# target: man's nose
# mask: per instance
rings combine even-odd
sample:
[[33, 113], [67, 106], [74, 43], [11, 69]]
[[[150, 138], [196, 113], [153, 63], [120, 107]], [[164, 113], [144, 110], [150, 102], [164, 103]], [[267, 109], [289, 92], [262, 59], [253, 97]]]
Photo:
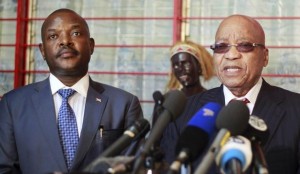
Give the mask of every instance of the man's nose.
[[224, 54], [224, 57], [227, 59], [235, 59], [240, 58], [241, 54], [237, 49], [235, 46], [231, 46], [229, 50]]
[[74, 44], [71, 38], [72, 37], [66, 34], [64, 35], [62, 35], [59, 45], [59, 46], [63, 47], [61, 46], [72, 46]]

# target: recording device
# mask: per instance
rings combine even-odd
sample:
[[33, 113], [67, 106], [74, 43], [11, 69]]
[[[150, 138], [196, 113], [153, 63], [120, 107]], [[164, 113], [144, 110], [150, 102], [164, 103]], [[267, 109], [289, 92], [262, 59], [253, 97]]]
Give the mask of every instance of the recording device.
[[251, 145], [250, 141], [246, 138], [242, 136], [232, 136], [234, 137], [230, 137], [226, 143], [220, 150], [216, 156], [216, 163], [220, 168], [223, 173], [241, 173], [246, 171], [249, 167], [252, 161], [252, 154]]
[[86, 172], [92, 172], [97, 173], [102, 170], [103, 167], [101, 166], [102, 164], [101, 162], [103, 158], [108, 157], [112, 157], [118, 155], [128, 146], [134, 141], [144, 136], [148, 132], [150, 128], [150, 124], [149, 123], [146, 119], [142, 118], [142, 119], [137, 120], [128, 128], [127, 129], [120, 138], [119, 138], [108, 148], [98, 157], [90, 164], [83, 170]]
[[162, 113], [158, 116], [158, 118], [156, 122], [159, 123], [154, 125], [143, 147], [139, 156], [135, 161], [133, 173], [137, 173], [140, 169], [144, 163], [145, 159], [149, 152], [152, 146], [161, 136], [168, 123], [176, 119], [183, 111], [185, 107], [186, 101], [187, 99], [184, 93], [178, 90], [172, 90], [170, 91], [164, 95], [164, 101], [162, 105], [164, 109]]
[[178, 155], [175, 161], [170, 165], [169, 173], [178, 173], [182, 164], [183, 163], [194, 160], [204, 149], [209, 141], [209, 137], [210, 138], [215, 129], [215, 121], [218, 114], [221, 109], [221, 105], [211, 102], [208, 103], [199, 110], [189, 121], [186, 128], [183, 131], [178, 140], [176, 147], [176, 154]]
[[212, 164], [215, 156], [223, 145], [225, 144], [230, 136], [233, 136], [241, 134], [246, 128], [248, 124], [249, 116], [249, 110], [247, 106], [241, 101], [236, 100], [232, 101], [226, 106], [221, 109], [216, 120], [216, 125], [219, 130], [215, 138], [201, 162], [199, 166], [197, 167], [196, 172], [197, 173], [207, 173], [208, 170]]
[[268, 168], [264, 153], [261, 146], [265, 144], [267, 141], [269, 136], [269, 132], [266, 123], [260, 118], [256, 116], [252, 115], [251, 115], [249, 119], [249, 123], [248, 127], [245, 132], [244, 135], [245, 136], [251, 141], [253, 154], [254, 158], [253, 162], [255, 173], [260, 174], [268, 174]]

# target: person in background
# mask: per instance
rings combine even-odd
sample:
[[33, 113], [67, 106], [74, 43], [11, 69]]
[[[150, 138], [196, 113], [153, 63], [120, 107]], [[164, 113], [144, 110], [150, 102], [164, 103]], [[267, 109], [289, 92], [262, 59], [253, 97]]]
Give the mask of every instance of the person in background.
[[88, 66], [95, 47], [94, 39], [90, 37], [89, 27], [82, 17], [70, 9], [58, 9], [47, 17], [41, 27], [41, 34], [42, 42], [39, 46], [42, 55], [49, 67], [50, 73], [48, 78], [40, 82], [33, 83], [6, 93], [1, 100], [0, 105], [0, 173], [21, 173], [26, 174], [41, 173], [51, 173], [57, 171], [65, 173], [75, 171], [81, 171], [104, 151], [108, 147], [123, 134], [124, 130], [138, 119], [143, 117], [141, 106], [137, 97], [123, 90], [92, 80], [88, 72]]
[[[188, 41], [179, 41], [172, 46], [170, 50], [170, 60], [171, 66], [169, 74], [169, 79], [167, 83], [165, 92], [176, 89], [181, 91], [188, 97], [202, 92], [206, 90], [201, 83], [200, 77], [203, 77], [204, 81], [208, 81], [212, 78], [214, 74], [213, 61], [212, 57], [208, 51], [202, 46], [191, 41], [187, 40]], [[158, 96], [154, 98], [155, 102], [152, 118], [152, 125], [154, 125], [159, 115], [163, 109], [161, 106], [163, 98]]]
[[[166, 86], [166, 92], [170, 91], [175, 89], [180, 90], [188, 97], [202, 92], [206, 90], [201, 84], [200, 77], [203, 77], [204, 81], [208, 81], [212, 78], [214, 74], [213, 61], [212, 57], [208, 51], [202, 46], [190, 40], [184, 41], [179, 41], [174, 44], [170, 49], [170, 60], [171, 66], [169, 74], [169, 79]], [[154, 95], [155, 103], [152, 116], [152, 125], [154, 125], [159, 115], [163, 110], [162, 105], [163, 96], [156, 95], [156, 99]]]
[[[173, 45], [170, 49], [170, 60], [171, 66], [169, 76], [169, 80], [166, 87], [166, 92], [176, 89], [176, 90], [180, 90], [188, 97], [189, 97], [207, 90], [202, 86], [200, 78], [203, 78], [204, 81], [208, 81], [214, 76], [213, 59], [210, 53], [202, 46], [190, 40], [185, 41], [179, 41]], [[154, 98], [155, 102], [152, 118], [152, 125], [155, 125], [157, 120], [159, 116], [163, 111], [162, 103], [163, 97], [157, 97], [157, 99]], [[159, 146], [160, 142], [159, 140], [155, 145], [154, 149], [161, 153], [155, 153], [159, 155], [159, 162], [163, 155]], [[173, 149], [175, 147], [168, 147]]]
[[[191, 97], [189, 99], [184, 112], [174, 123], [170, 123], [165, 131], [161, 142], [161, 146], [166, 155], [166, 160], [170, 163], [175, 160], [174, 148], [170, 148], [176, 144], [178, 137], [178, 133], [181, 133], [182, 129], [198, 110], [208, 102], [215, 102], [225, 106], [233, 99], [248, 99], [247, 107], [249, 108], [250, 115], [254, 115], [264, 120], [269, 130], [269, 135], [263, 147], [264, 154], [267, 162], [269, 173], [274, 174], [279, 174], [286, 173], [293, 174], [300, 173], [300, 94], [271, 85], [262, 77], [262, 70], [268, 65], [269, 59], [269, 51], [265, 44], [265, 34], [263, 29], [259, 22], [249, 16], [239, 15], [232, 15], [224, 19], [220, 24], [215, 36], [215, 43], [210, 47], [213, 51], [214, 62], [216, 73], [222, 85]], [[202, 158], [206, 151], [204, 151], [194, 163], [194, 168], [198, 166]], [[210, 173], [220, 173], [216, 167], [212, 167]], [[211, 137], [212, 141], [215, 138]]]
[[178, 89], [184, 92], [187, 97], [200, 93], [206, 90], [201, 84], [200, 77], [203, 77], [203, 80], [206, 81], [210, 80], [214, 76], [213, 60], [211, 54], [202, 46], [191, 41], [179, 41], [171, 47], [170, 55], [171, 69], [169, 76], [169, 80], [166, 87], [166, 91], [174, 89]]

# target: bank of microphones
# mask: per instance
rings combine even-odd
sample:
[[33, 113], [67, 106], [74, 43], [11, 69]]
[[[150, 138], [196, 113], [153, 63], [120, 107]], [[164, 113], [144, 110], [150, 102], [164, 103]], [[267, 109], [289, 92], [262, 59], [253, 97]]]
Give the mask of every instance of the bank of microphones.
[[[209, 102], [199, 109], [189, 121], [181, 133], [175, 146], [175, 158], [173, 162], [166, 167], [163, 171], [157, 171], [153, 173], [182, 174], [182, 167], [195, 162], [199, 161], [199, 163], [193, 166], [192, 170], [186, 170], [185, 173], [204, 174], [209, 173], [213, 166], [215, 171], [219, 173], [230, 174], [240, 174], [244, 173], [259, 174], [268, 174], [268, 168], [262, 147], [267, 141], [269, 134], [266, 123], [258, 116], [250, 115], [248, 107], [241, 101], [232, 101], [223, 107], [219, 104], [214, 102]], [[182, 113], [185, 108], [187, 99], [181, 91], [177, 90], [173, 90], [163, 95], [158, 91], [154, 91], [153, 96], [157, 108], [153, 112], [156, 116], [151, 129], [149, 122], [145, 119], [136, 120], [134, 124], [128, 128], [120, 138], [108, 148], [97, 158], [83, 170], [87, 173], [110, 174], [138, 174], [149, 173], [149, 170], [145, 167], [149, 156], [154, 156], [153, 147], [159, 146], [159, 141], [165, 129], [169, 123], [177, 119]], [[144, 139], [140, 145], [137, 153], [133, 156], [119, 156], [123, 150], [130, 146], [134, 141], [140, 139]]]
[[176, 151], [177, 157], [175, 161], [170, 165], [170, 169], [167, 173], [172, 174], [179, 173], [182, 164], [193, 161], [205, 148], [207, 145], [211, 136], [214, 131], [215, 127], [215, 121], [218, 114], [221, 108], [221, 105], [214, 103], [208, 103], [203, 107], [191, 118], [186, 127], [183, 131], [178, 140], [176, 147]]
[[[144, 166], [145, 161], [151, 150], [154, 144], [160, 139], [162, 135], [164, 130], [170, 122], [176, 119], [184, 110], [187, 98], [182, 91], [176, 90], [172, 90], [163, 95], [159, 92], [155, 92], [153, 96], [155, 100], [158, 100], [159, 110], [156, 120], [157, 123], [153, 125], [148, 135], [149, 136], [144, 136], [148, 133], [150, 126], [149, 122], [145, 119], [136, 120], [123, 134], [119, 139], [118, 139], [98, 157], [88, 165], [84, 169], [82, 173], [97, 174], [136, 173], [146, 173]], [[137, 153], [133, 156], [120, 156], [121, 152], [131, 145], [134, 141], [139, 139], [145, 139], [140, 146], [140, 148]]]
[[261, 146], [267, 141], [269, 133], [266, 125], [264, 121], [258, 117], [253, 115], [249, 116], [249, 111], [246, 105], [240, 101], [233, 101], [221, 109], [216, 121], [216, 125], [219, 131], [213, 142], [198, 166], [194, 173], [197, 174], [203, 174], [207, 173], [214, 162], [218, 168], [219, 172], [227, 174], [240, 174], [244, 173], [259, 174], [268, 174], [267, 163]]
[[135, 160], [132, 173], [134, 174], [141, 173], [144, 171], [145, 160], [146, 158], [149, 154], [154, 144], [159, 140], [168, 124], [172, 121], [176, 120], [180, 115], [183, 111], [185, 107], [187, 99], [184, 93], [178, 90], [172, 90], [170, 91], [164, 95], [164, 101], [162, 104], [163, 110], [159, 115], [157, 119], [155, 124], [153, 126], [147, 139], [141, 149], [139, 155]]
[[132, 160], [132, 158], [128, 157], [129, 158], [122, 157], [124, 158], [120, 157], [115, 159], [111, 158], [117, 155], [118, 155], [134, 141], [144, 136], [148, 132], [150, 128], [150, 124], [147, 120], [142, 118], [142, 119], [137, 120], [130, 126], [125, 131], [122, 136], [118, 139], [109, 147], [97, 158], [84, 169], [84, 172], [94, 173], [98, 173], [102, 174], [107, 173], [111, 173], [112, 169], [109, 163], [117, 163], [117, 161], [121, 161]]

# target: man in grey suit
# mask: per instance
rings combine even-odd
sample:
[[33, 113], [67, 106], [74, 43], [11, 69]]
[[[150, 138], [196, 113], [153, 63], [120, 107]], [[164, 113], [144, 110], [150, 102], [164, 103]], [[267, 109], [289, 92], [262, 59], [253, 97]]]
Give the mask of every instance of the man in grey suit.
[[[143, 117], [143, 115], [139, 101], [137, 97], [120, 89], [93, 81], [88, 74], [88, 65], [95, 46], [93, 38], [90, 38], [89, 28], [86, 22], [83, 18], [73, 11], [68, 9], [59, 9], [50, 14], [43, 23], [41, 31], [42, 35], [42, 42], [39, 46], [40, 50], [50, 69], [50, 76], [46, 80], [28, 85], [18, 89], [13, 90], [4, 95], [0, 103], [0, 173], [21, 173], [25, 174], [42, 173], [81, 171], [104, 151], [110, 145], [123, 134], [124, 130], [136, 120]], [[73, 110], [76, 118], [77, 131], [79, 138], [74, 157], [70, 166], [67, 165], [61, 138], [58, 128], [58, 120], [62, 98], [58, 92], [61, 89], [71, 89], [77, 91], [69, 99], [69, 104]]]
[[[274, 174], [290, 173], [293, 174], [299, 172], [300, 164], [300, 95], [278, 87], [268, 84], [261, 76], [263, 68], [267, 66], [269, 59], [269, 52], [265, 45], [265, 35], [262, 27], [256, 20], [250, 17], [241, 15], [233, 15], [224, 19], [221, 23], [216, 33], [215, 42], [210, 48], [214, 51], [213, 55], [216, 73], [222, 84], [221, 86], [207, 91], [189, 98], [184, 113], [175, 122], [170, 124], [165, 131], [161, 143], [162, 147], [166, 154], [166, 160], [170, 163], [173, 161], [176, 155], [171, 145], [176, 144], [179, 134], [181, 133], [189, 119], [203, 106], [209, 102], [216, 102], [226, 106], [232, 99], [242, 99], [246, 98], [251, 102], [247, 104], [251, 114], [259, 117], [265, 121], [269, 130], [269, 135], [267, 140], [263, 147], [268, 166], [269, 173]], [[194, 163], [194, 168], [200, 163], [205, 151], [204, 151]], [[219, 173], [218, 169], [212, 167], [211, 173]]]

